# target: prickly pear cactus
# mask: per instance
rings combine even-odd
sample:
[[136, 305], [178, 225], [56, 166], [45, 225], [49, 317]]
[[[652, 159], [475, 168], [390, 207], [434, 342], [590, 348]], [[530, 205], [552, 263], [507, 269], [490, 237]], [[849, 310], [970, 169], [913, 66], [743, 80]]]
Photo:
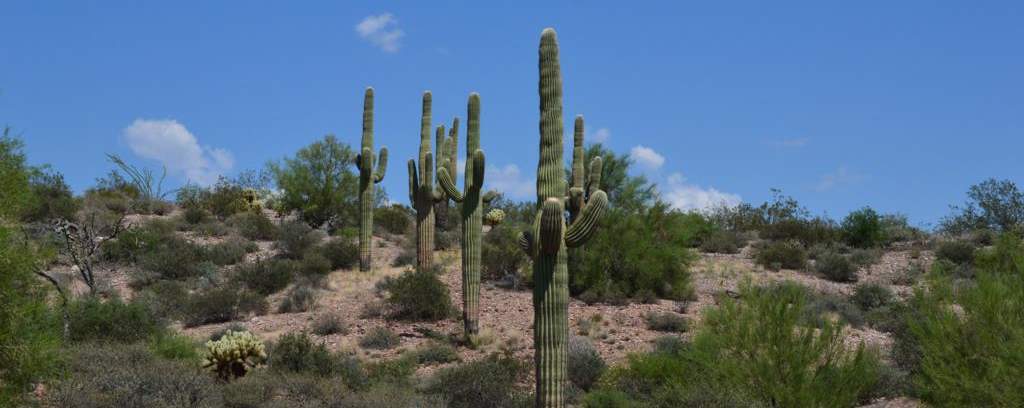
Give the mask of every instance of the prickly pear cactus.
[[374, 202], [374, 184], [379, 183], [384, 179], [387, 165], [387, 147], [382, 148], [376, 160], [377, 170], [373, 171], [375, 159], [373, 152], [373, 125], [374, 91], [370, 86], [364, 93], [363, 127], [361, 149], [356, 158], [356, 164], [359, 170], [360, 230], [359, 235], [360, 271], [371, 271], [372, 255], [373, 208]]
[[[462, 236], [461, 242], [462, 256], [463, 312], [465, 334], [469, 336], [479, 334], [479, 292], [481, 265], [482, 203], [486, 200], [481, 193], [484, 178], [485, 164], [484, 152], [480, 148], [480, 99], [478, 93], [471, 93], [467, 105], [467, 130], [465, 176], [463, 193], [457, 190], [452, 170], [454, 166], [454, 156], [450, 156], [438, 170], [438, 180], [446, 195], [461, 204]], [[457, 140], [451, 137], [445, 143], [447, 150], [452, 151]]]
[[432, 117], [432, 94], [428, 91], [423, 94], [420, 140], [419, 163], [412, 159], [408, 162], [410, 202], [416, 213], [417, 243], [417, 268], [427, 268], [433, 264], [435, 221], [434, 207], [436, 203], [442, 200], [443, 194], [435, 188], [433, 177], [435, 170], [431, 151], [430, 132]]
[[210, 341], [206, 343], [207, 350], [202, 366], [215, 372], [220, 380], [227, 381], [242, 377], [255, 367], [264, 363], [267, 357], [264, 344], [260, 339], [248, 331], [227, 331], [218, 341]]
[[[533, 260], [533, 276], [534, 334], [536, 377], [536, 407], [563, 407], [565, 403], [564, 385], [567, 378], [568, 292], [567, 250], [583, 245], [596, 230], [597, 222], [607, 207], [607, 195], [595, 185], [589, 199], [581, 206], [579, 214], [567, 224], [564, 214], [574, 198], [582, 195], [574, 188], [567, 190], [564, 172], [563, 143], [562, 86], [556, 32], [549, 28], [543, 31], [539, 50], [540, 64], [540, 158], [538, 163], [537, 196], [538, 211], [532, 230], [520, 235], [520, 244]], [[601, 159], [596, 157], [591, 165], [600, 174]]]

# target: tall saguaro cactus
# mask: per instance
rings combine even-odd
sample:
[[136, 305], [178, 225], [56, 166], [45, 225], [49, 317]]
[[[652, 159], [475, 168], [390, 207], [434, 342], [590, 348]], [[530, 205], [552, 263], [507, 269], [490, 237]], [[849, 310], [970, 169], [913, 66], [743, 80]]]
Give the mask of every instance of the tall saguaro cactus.
[[[363, 116], [361, 149], [356, 158], [356, 164], [359, 169], [360, 231], [359, 238], [360, 260], [360, 271], [371, 271], [374, 192], [374, 184], [379, 183], [384, 179], [387, 165], [387, 156], [388, 152], [386, 147], [382, 147], [376, 159], [373, 153], [373, 125], [374, 91], [372, 87], [368, 87], [365, 91]], [[373, 170], [375, 158], [377, 162], [377, 171]]]
[[[436, 134], [437, 157], [435, 161], [436, 170], [439, 177], [442, 168], [446, 169], [450, 175], [454, 175], [456, 170], [459, 118], [454, 119], [446, 140], [442, 131]], [[449, 206], [448, 199], [453, 198], [442, 190], [445, 195], [442, 198], [435, 206], [436, 227], [440, 230], [446, 230], [449, 228], [448, 215]]]
[[432, 118], [432, 94], [427, 90], [423, 95], [420, 138], [419, 163], [411, 158], [408, 163], [410, 201], [416, 212], [417, 244], [417, 268], [421, 269], [431, 266], [433, 262], [435, 215], [433, 210], [435, 203], [442, 199], [442, 193], [435, 188], [433, 178], [434, 169], [430, 138], [430, 130]]
[[[462, 236], [461, 244], [462, 256], [463, 313], [465, 334], [469, 336], [479, 334], [479, 292], [481, 269], [481, 244], [483, 209], [482, 203], [492, 196], [485, 197], [481, 195], [485, 169], [485, 157], [480, 145], [480, 99], [478, 93], [471, 93], [467, 105], [467, 131], [465, 172], [463, 193], [457, 190], [453, 172], [455, 156], [450, 156], [438, 169], [438, 181], [447, 196], [461, 204]], [[454, 150], [456, 141], [455, 137], [450, 137], [445, 143], [445, 149]]]
[[[574, 132], [571, 174], [571, 184], [569, 190], [569, 199], [567, 203], [570, 222], [574, 222], [581, 216], [583, 208], [599, 189], [602, 169], [600, 160], [592, 160], [590, 169], [585, 172], [584, 127], [584, 119], [582, 115], [577, 115], [574, 122]], [[570, 277], [578, 272], [580, 259], [582, 255], [582, 245], [575, 248], [570, 248], [568, 252], [568, 271]]]
[[[539, 50], [540, 135], [540, 156], [538, 164], [537, 193], [538, 210], [532, 230], [520, 235], [520, 244], [533, 260], [534, 339], [536, 374], [536, 407], [563, 407], [565, 403], [564, 384], [567, 379], [568, 297], [567, 249], [577, 247], [588, 241], [596, 229], [597, 222], [607, 207], [607, 195], [597, 187], [568, 226], [563, 212], [573, 205], [566, 202], [581, 194], [566, 189], [563, 155], [562, 85], [556, 33], [552, 28], [543, 30]], [[600, 174], [601, 160], [598, 156], [592, 162], [590, 167]]]

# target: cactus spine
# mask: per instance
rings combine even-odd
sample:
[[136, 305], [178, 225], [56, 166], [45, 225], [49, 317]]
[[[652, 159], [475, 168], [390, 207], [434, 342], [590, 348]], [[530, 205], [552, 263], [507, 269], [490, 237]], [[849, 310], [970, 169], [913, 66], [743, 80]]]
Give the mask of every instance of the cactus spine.
[[[564, 213], [573, 196], [565, 193], [580, 195], [566, 190], [563, 155], [562, 86], [556, 32], [549, 28], [543, 31], [539, 49], [540, 93], [540, 156], [538, 164], [537, 193], [538, 212], [532, 230], [521, 235], [520, 243], [533, 260], [534, 341], [536, 374], [536, 407], [563, 407], [565, 403], [564, 384], [567, 379], [568, 296], [567, 248], [575, 248], [587, 241], [596, 230], [596, 225], [607, 205], [607, 195], [596, 186], [589, 200], [582, 207], [578, 216], [567, 227]], [[590, 166], [600, 174], [601, 158], [595, 158]]]
[[[450, 155], [438, 169], [438, 180], [446, 195], [461, 204], [462, 236], [461, 244], [462, 254], [462, 276], [464, 329], [467, 337], [479, 333], [479, 292], [481, 268], [481, 244], [483, 209], [482, 202], [489, 200], [481, 195], [485, 169], [485, 160], [484, 153], [480, 148], [480, 133], [479, 129], [480, 99], [478, 93], [471, 93], [467, 105], [467, 131], [464, 188], [461, 194], [456, 188], [454, 175], [455, 155]], [[454, 137], [450, 137], [445, 143], [446, 150], [453, 151], [458, 140]]]
[[[584, 119], [582, 115], [575, 117], [574, 126], [573, 151], [571, 173], [571, 183], [569, 191], [569, 199], [567, 203], [570, 222], [575, 222], [581, 215], [586, 204], [599, 189], [601, 178], [601, 160], [592, 161], [590, 170], [585, 172], [584, 127]], [[583, 247], [581, 246], [568, 249], [568, 272], [570, 277], [576, 276], [578, 270]]]
[[360, 259], [360, 271], [371, 271], [374, 192], [374, 184], [381, 182], [384, 178], [387, 164], [387, 156], [388, 152], [386, 147], [382, 147], [377, 158], [377, 171], [373, 170], [375, 158], [373, 154], [373, 125], [374, 91], [372, 87], [368, 87], [365, 91], [363, 116], [361, 149], [356, 158], [356, 164], [359, 169], [360, 229], [359, 239]]
[[[421, 269], [430, 267], [433, 262], [435, 215], [433, 210], [435, 203], [441, 200], [442, 196], [441, 192], [435, 189], [433, 178], [434, 169], [433, 156], [431, 152], [430, 131], [432, 116], [431, 108], [432, 94], [428, 91], [423, 94], [420, 138], [419, 163], [411, 158], [408, 163], [410, 201], [416, 212], [417, 244], [417, 268]], [[439, 131], [443, 132], [443, 128]]]

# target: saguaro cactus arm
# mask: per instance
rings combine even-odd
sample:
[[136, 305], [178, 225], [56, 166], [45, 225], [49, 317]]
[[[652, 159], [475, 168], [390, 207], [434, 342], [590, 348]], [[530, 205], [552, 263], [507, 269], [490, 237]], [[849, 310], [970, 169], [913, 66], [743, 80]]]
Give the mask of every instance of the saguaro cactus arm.
[[438, 169], [438, 181], [445, 194], [453, 200], [460, 203], [464, 201], [464, 195], [457, 190], [454, 180], [448, 172], [447, 168], [443, 167]]
[[540, 251], [546, 254], [556, 254], [561, 247], [563, 241], [564, 221], [564, 206], [561, 200], [553, 197], [547, 199], [542, 208], [540, 216], [540, 224], [539, 237]]
[[608, 201], [606, 193], [601, 190], [597, 190], [590, 198], [587, 202], [580, 215], [569, 227], [566, 231], [565, 240], [567, 247], [576, 247], [587, 242], [597, 229], [597, 222], [601, 218], [607, 207]]
[[384, 179], [386, 171], [388, 159], [388, 151], [386, 147], [382, 147], [378, 155], [377, 169], [374, 173], [373, 179], [375, 183], [379, 183]]
[[493, 190], [489, 191], [483, 195], [482, 200], [485, 204], [489, 204], [494, 200], [500, 196], [500, 193], [497, 192]]
[[587, 194], [592, 197], [595, 192], [600, 189], [600, 186], [603, 168], [603, 160], [599, 155], [591, 160], [587, 183]]
[[417, 166], [415, 160], [411, 159], [408, 161], [409, 183], [409, 195], [410, 203], [414, 208], [416, 205], [416, 195], [419, 189], [419, 185], [417, 175]]

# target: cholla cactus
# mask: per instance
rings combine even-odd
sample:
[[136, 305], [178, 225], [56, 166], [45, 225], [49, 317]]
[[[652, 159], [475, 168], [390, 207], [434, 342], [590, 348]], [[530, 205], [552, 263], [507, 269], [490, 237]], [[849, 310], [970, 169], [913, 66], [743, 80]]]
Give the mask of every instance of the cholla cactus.
[[242, 198], [244, 201], [246, 210], [256, 212], [262, 211], [263, 206], [263, 202], [260, 194], [257, 190], [250, 188], [246, 188], [242, 193]]
[[252, 333], [245, 331], [227, 331], [218, 341], [210, 341], [206, 342], [207, 353], [203, 362], [203, 367], [215, 372], [220, 380], [227, 381], [244, 376], [253, 368], [264, 363], [267, 357], [264, 343]]
[[[579, 214], [567, 223], [564, 215], [567, 208], [572, 208], [572, 201], [582, 198], [581, 188], [574, 186], [568, 190], [564, 172], [563, 145], [562, 85], [556, 33], [550, 28], [543, 31], [539, 48], [540, 68], [539, 94], [541, 99], [540, 126], [541, 133], [537, 185], [537, 214], [531, 230], [520, 236], [520, 244], [533, 260], [533, 277], [534, 333], [536, 376], [536, 407], [563, 407], [565, 403], [564, 385], [567, 380], [568, 297], [567, 249], [578, 247], [590, 239], [607, 205], [607, 194], [595, 186]], [[601, 157], [596, 157], [591, 164], [591, 174], [601, 174]]]
[[503, 210], [499, 209], [492, 209], [485, 214], [484, 220], [487, 225], [494, 226], [501, 224], [505, 218], [505, 214]]

